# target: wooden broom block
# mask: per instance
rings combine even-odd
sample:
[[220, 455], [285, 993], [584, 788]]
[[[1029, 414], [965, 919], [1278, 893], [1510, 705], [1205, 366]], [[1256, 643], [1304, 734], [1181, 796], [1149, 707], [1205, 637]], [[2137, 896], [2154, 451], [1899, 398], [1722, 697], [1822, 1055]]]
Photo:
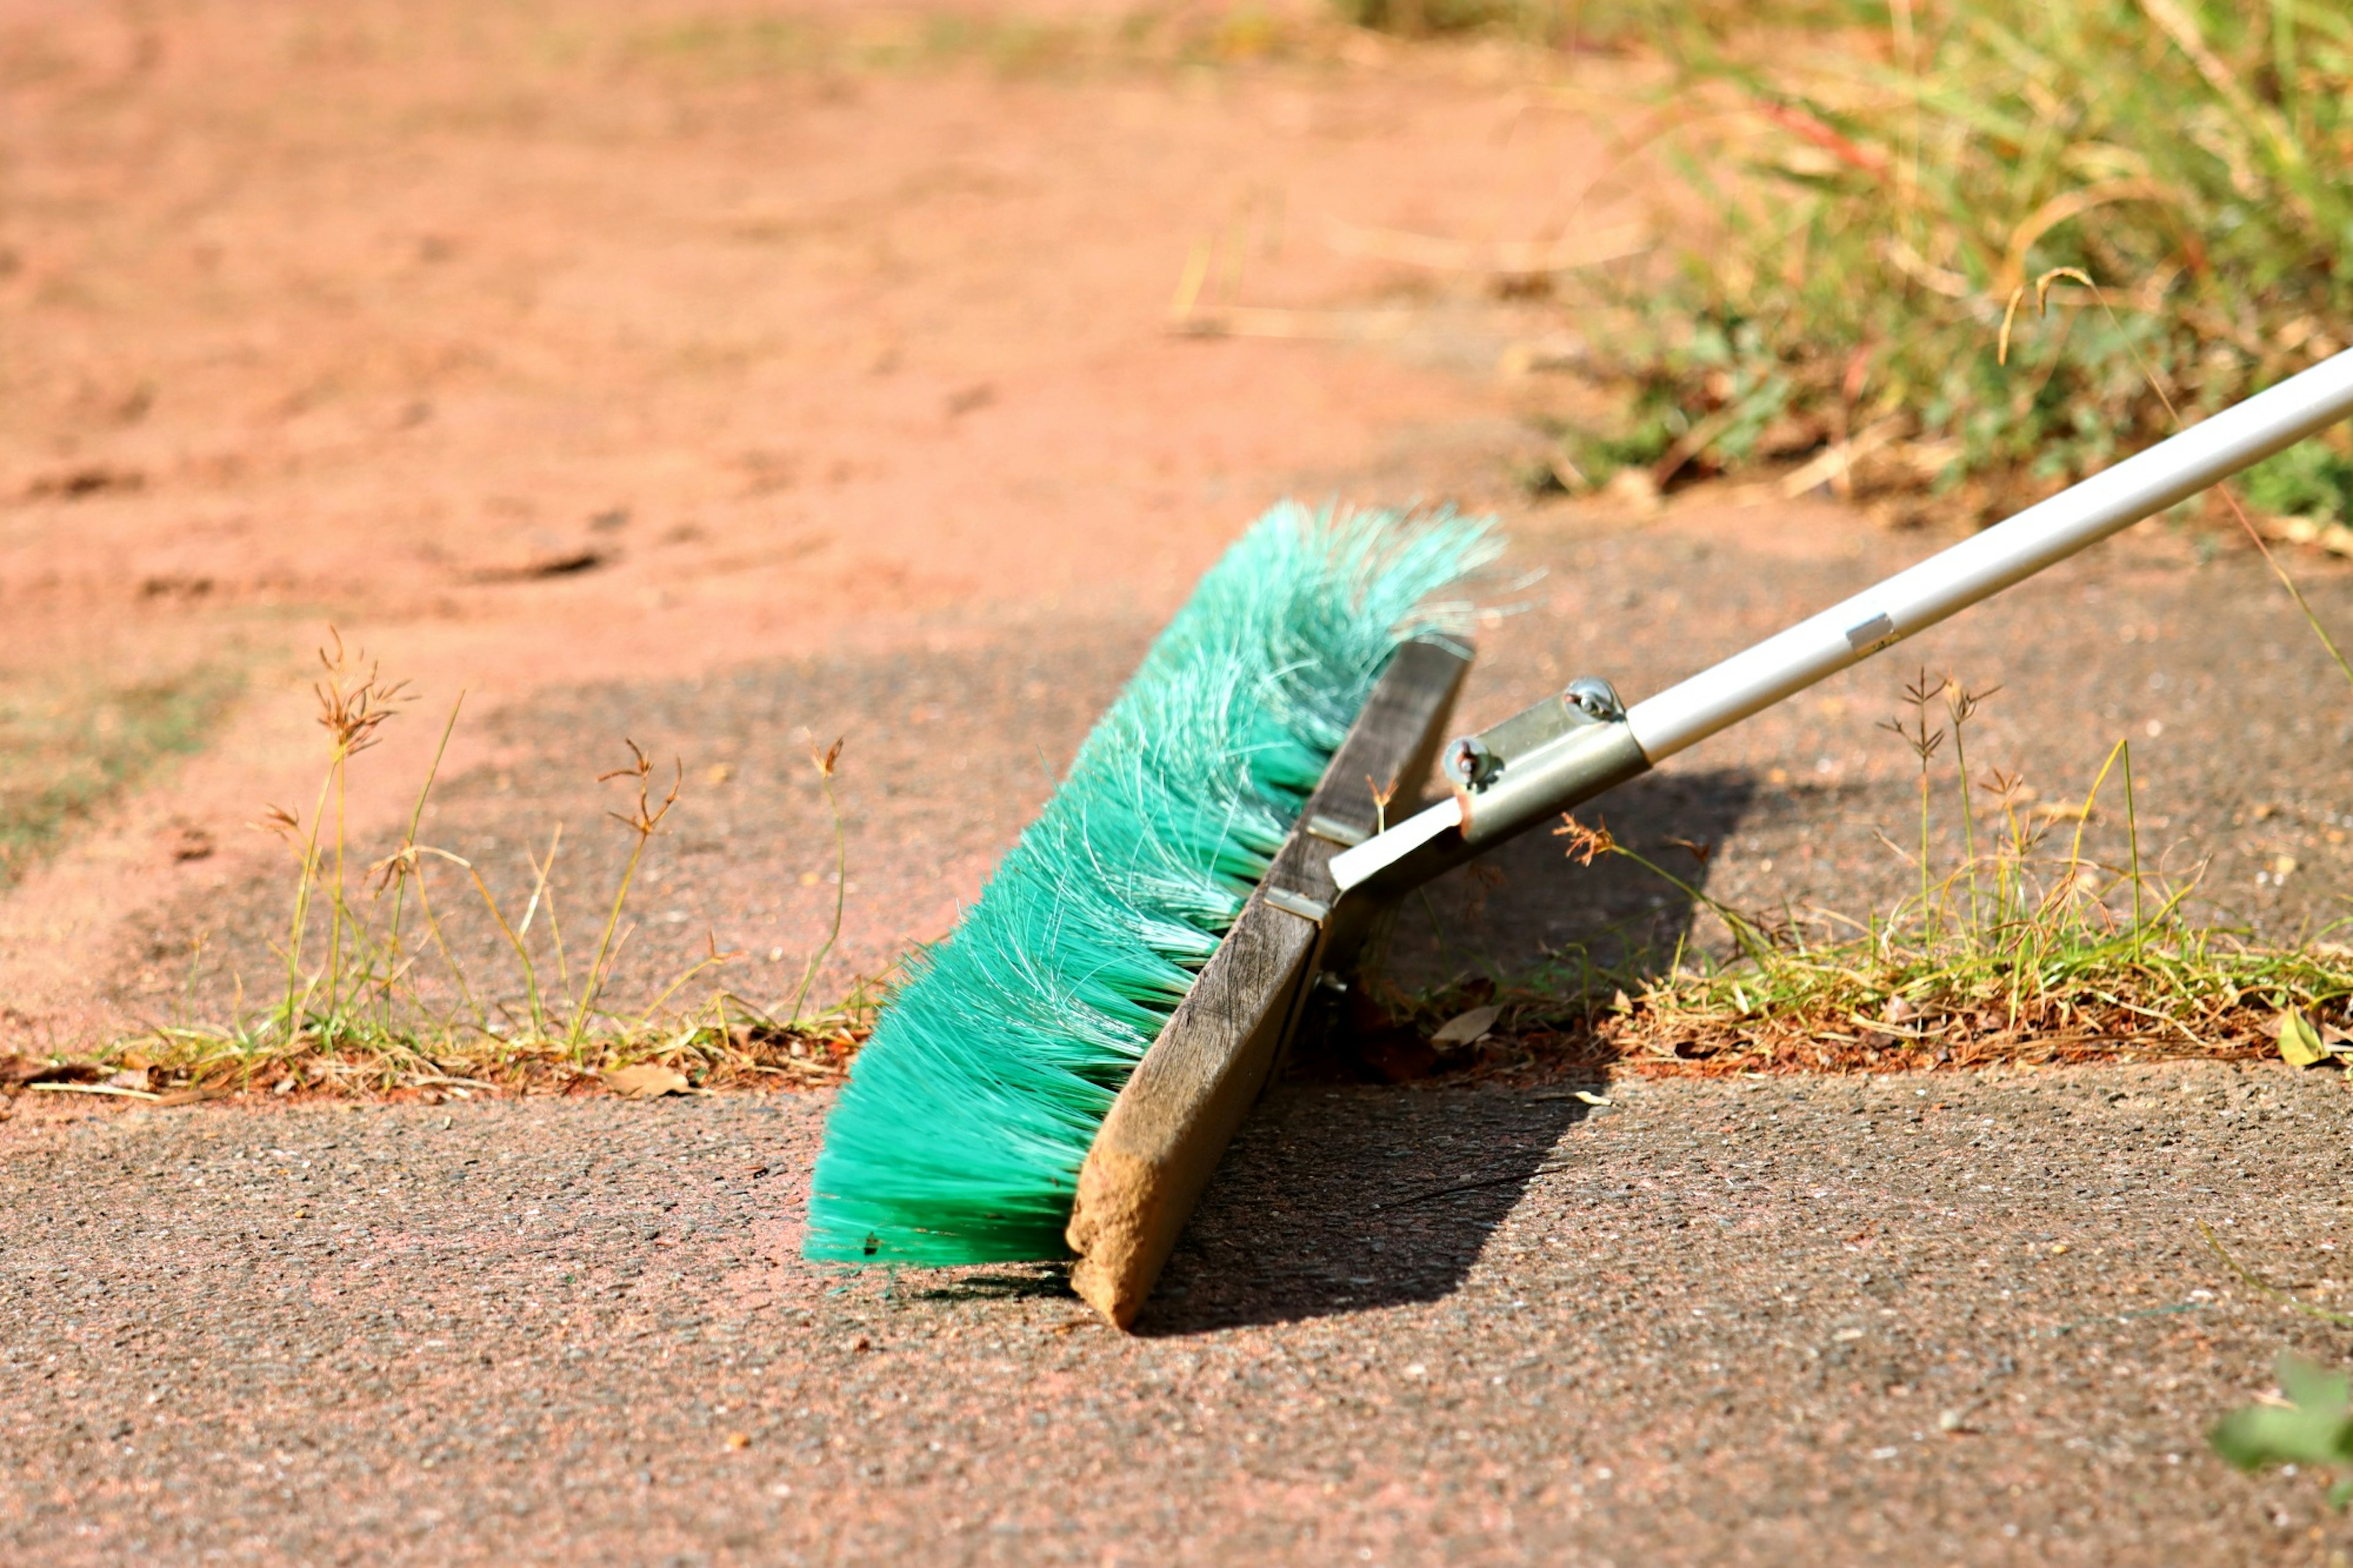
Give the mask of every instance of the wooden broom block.
[[1132, 1324], [1233, 1135], [1277, 1064], [1318, 949], [1319, 923], [1295, 909], [1328, 906], [1337, 894], [1326, 866], [1350, 837], [1369, 837], [1378, 826], [1374, 787], [1403, 790], [1387, 815], [1401, 820], [1431, 764], [1469, 662], [1468, 653], [1428, 642], [1399, 648], [1261, 884], [1120, 1093], [1082, 1166], [1067, 1240], [1078, 1255], [1071, 1279], [1080, 1296], [1123, 1331]]

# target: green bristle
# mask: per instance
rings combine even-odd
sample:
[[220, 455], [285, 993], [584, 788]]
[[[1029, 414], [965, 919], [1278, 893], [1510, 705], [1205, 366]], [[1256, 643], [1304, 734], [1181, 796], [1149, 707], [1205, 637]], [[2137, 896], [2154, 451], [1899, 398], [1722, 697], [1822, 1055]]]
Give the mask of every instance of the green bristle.
[[1288, 502], [1267, 514], [1211, 569], [1077, 754], [1066, 779], [946, 940], [914, 957], [832, 1112], [814, 1180], [804, 1251], [813, 1258], [939, 1265], [1060, 1258], [1078, 1170], [1111, 1102], [1264, 873], [1397, 646], [1418, 634], [1460, 628], [1466, 606], [1430, 605], [1430, 596], [1493, 557], [1499, 548], [1488, 522], [1440, 516], [1313, 513]]

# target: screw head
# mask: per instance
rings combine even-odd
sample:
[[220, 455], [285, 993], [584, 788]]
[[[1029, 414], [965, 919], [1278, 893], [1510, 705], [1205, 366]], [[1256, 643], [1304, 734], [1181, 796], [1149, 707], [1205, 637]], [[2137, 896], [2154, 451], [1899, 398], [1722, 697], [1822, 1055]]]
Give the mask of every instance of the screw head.
[[1444, 769], [1450, 778], [1461, 786], [1472, 789], [1481, 788], [1500, 771], [1500, 763], [1487, 746], [1476, 737], [1464, 737], [1453, 741], [1447, 749], [1443, 763]]
[[1590, 677], [1580, 677], [1571, 681], [1563, 692], [1563, 700], [1593, 720], [1606, 722], [1624, 718], [1624, 704], [1612, 686], [1605, 679]]

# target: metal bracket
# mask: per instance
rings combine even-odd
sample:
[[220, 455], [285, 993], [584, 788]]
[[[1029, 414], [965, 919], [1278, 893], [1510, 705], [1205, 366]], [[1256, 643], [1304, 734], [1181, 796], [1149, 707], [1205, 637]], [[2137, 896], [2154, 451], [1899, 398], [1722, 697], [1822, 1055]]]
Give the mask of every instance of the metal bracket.
[[1304, 824], [1304, 831], [1310, 836], [1344, 847], [1352, 847], [1365, 841], [1370, 835], [1356, 826], [1324, 814], [1319, 813], [1309, 816]]
[[1267, 886], [1262, 889], [1263, 900], [1271, 906], [1321, 926], [1331, 911], [1328, 904], [1306, 895], [1278, 887]]
[[1619, 694], [1606, 680], [1583, 677], [1559, 693], [1479, 733], [1455, 741], [1444, 754], [1442, 770], [1452, 786], [1453, 796], [1332, 858], [1331, 873], [1343, 892], [1326, 936], [1343, 965], [1351, 957], [1374, 906], [1431, 879], [1473, 855], [1647, 770], [1651, 763], [1633, 733]]
[[1516, 763], [1585, 728], [1623, 721], [1626, 709], [1617, 691], [1606, 679], [1581, 676], [1554, 697], [1538, 703], [1475, 735], [1454, 740], [1444, 752], [1441, 768], [1458, 795], [1474, 796], [1493, 788]]

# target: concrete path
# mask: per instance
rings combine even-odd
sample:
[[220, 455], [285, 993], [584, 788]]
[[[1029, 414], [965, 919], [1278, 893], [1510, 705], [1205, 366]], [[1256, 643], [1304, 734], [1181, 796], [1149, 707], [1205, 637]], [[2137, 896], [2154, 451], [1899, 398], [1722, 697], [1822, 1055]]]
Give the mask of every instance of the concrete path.
[[1552, 1091], [1286, 1089], [1267, 1106], [1211, 1193], [1138, 1337], [1102, 1330], [1041, 1271], [851, 1278], [797, 1260], [795, 1216], [824, 1104], [815, 1098], [157, 1112], [19, 1121], [0, 1163], [0, 1560], [14, 1563], [2342, 1563], [2348, 1533], [2312, 1477], [2243, 1479], [2205, 1448], [2212, 1419], [2264, 1390], [2280, 1347], [2342, 1359], [2348, 1338], [2250, 1294], [2207, 1251], [2194, 1223], [2210, 1222], [2248, 1266], [2346, 1301], [2345, 1089], [2285, 1069], [2191, 1068], [1836, 1081], [1616, 1083], [1599, 1110]]

